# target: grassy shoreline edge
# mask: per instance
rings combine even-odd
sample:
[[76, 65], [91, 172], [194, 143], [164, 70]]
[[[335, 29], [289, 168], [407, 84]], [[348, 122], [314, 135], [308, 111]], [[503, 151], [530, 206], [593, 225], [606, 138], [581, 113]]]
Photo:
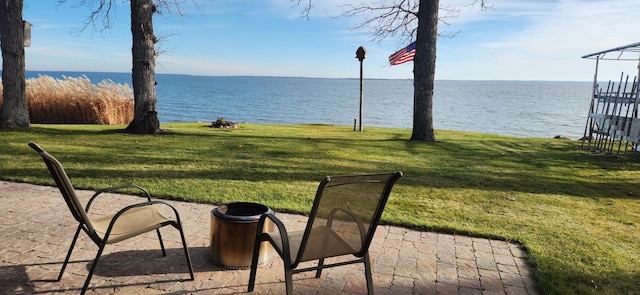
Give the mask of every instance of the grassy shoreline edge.
[[405, 175], [396, 186], [383, 216], [384, 223], [426, 230], [515, 241], [525, 248], [542, 292], [546, 294], [636, 294], [640, 288], [640, 273], [638, 244], [640, 211], [636, 181], [640, 175], [640, 164], [635, 160], [588, 152], [580, 148], [580, 142], [538, 138], [521, 138], [453, 131], [436, 130], [436, 143], [410, 142], [410, 129], [367, 127], [366, 132], [354, 132], [350, 126], [240, 124], [240, 128], [226, 130], [206, 128], [204, 123], [169, 123], [162, 126], [169, 133], [162, 135], [130, 135], [120, 132], [123, 126], [86, 125], [36, 125], [28, 129], [0, 129], [2, 136], [0, 178], [4, 180], [53, 185], [41, 161], [25, 144], [30, 141], [36, 142], [60, 159], [77, 188], [94, 189], [118, 183], [135, 183], [148, 188], [155, 197], [218, 204], [234, 201], [258, 201], [280, 211], [304, 214], [308, 210], [318, 183], [324, 175], [402, 170]]

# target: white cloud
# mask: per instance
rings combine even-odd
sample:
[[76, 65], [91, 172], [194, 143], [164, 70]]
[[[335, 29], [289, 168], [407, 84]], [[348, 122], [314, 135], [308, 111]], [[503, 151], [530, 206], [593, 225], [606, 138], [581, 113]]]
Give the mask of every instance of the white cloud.
[[[356, 47], [363, 45], [369, 50], [365, 66], [365, 77], [412, 79], [412, 64], [388, 67], [386, 57], [401, 47], [403, 40], [388, 39], [380, 44], [372, 43], [370, 34], [347, 30], [358, 22], [358, 18], [332, 18], [343, 11], [339, 4], [349, 3], [359, 4], [363, 0], [314, 0], [310, 21], [302, 20], [300, 14], [307, 0], [300, 1], [303, 6], [291, 7], [298, 1], [284, 0], [218, 0], [198, 7], [185, 7], [185, 17], [163, 17], [155, 19], [157, 36], [169, 35], [168, 41], [161, 46], [171, 51], [158, 59], [158, 72], [221, 75], [269, 75], [347, 77], [359, 76], [354, 56]], [[455, 38], [438, 40], [436, 79], [591, 80], [595, 62], [580, 58], [585, 54], [640, 41], [638, 30], [640, 26], [640, 0], [485, 0], [493, 8], [482, 11], [477, 3], [471, 7], [472, 0], [440, 0], [441, 5], [459, 8], [459, 16], [447, 20], [452, 25], [439, 27], [439, 31], [460, 32]], [[77, 70], [81, 68], [97, 71], [130, 71], [131, 37], [125, 8], [120, 12], [117, 27], [103, 34], [90, 30], [77, 37], [68, 32], [80, 27], [88, 11], [62, 5], [53, 12], [39, 4], [26, 10], [25, 18], [33, 20], [32, 47], [27, 50], [27, 69]], [[622, 71], [637, 70], [633, 63], [602, 62], [603, 78], [617, 79]]]
[[[580, 58], [586, 54], [639, 41], [635, 33], [640, 25], [640, 19], [636, 16], [640, 8], [640, 1], [632, 0], [589, 1], [564, 0], [549, 2], [517, 1], [495, 1], [494, 9], [483, 16], [478, 13], [462, 21], [462, 30], [469, 30], [481, 22], [489, 22], [501, 24], [489, 18], [496, 14], [500, 20], [507, 20], [506, 24], [512, 24], [511, 20], [516, 20], [521, 29], [517, 30], [506, 28], [494, 27], [486, 31], [486, 38], [472, 45], [466, 45], [471, 49], [467, 56], [461, 54], [458, 62], [454, 57], [447, 57], [446, 64], [461, 66], [460, 61], [469, 69], [475, 69], [475, 76], [493, 77], [495, 79], [589, 80], [592, 76], [593, 64]], [[441, 73], [446, 76], [455, 73], [451, 68]], [[635, 69], [631, 64], [631, 72]], [[505, 7], [505, 11], [500, 10]]]

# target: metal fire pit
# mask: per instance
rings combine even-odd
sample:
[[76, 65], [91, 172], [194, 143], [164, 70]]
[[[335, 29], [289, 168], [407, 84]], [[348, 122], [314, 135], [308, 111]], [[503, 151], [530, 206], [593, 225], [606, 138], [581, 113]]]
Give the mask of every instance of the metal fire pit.
[[[257, 203], [239, 202], [220, 206], [211, 211], [210, 236], [210, 257], [214, 264], [229, 269], [241, 269], [250, 268], [258, 222], [261, 214], [268, 213], [273, 213], [273, 210], [266, 206]], [[275, 251], [269, 243], [261, 243], [258, 265], [264, 264], [272, 258], [275, 253]], [[275, 228], [275, 224], [266, 219], [263, 232], [272, 232]]]

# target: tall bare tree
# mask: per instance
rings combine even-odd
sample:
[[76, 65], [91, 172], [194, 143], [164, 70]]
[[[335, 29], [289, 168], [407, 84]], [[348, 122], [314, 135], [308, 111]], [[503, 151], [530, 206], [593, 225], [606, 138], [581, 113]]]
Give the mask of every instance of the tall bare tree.
[[[161, 133], [160, 124], [157, 114], [157, 100], [155, 87], [156, 83], [155, 76], [155, 60], [157, 56], [155, 46], [158, 41], [153, 30], [153, 16], [163, 10], [170, 13], [181, 13], [179, 7], [186, 0], [130, 0], [132, 44], [132, 83], [134, 94], [134, 117], [126, 129], [129, 133], [148, 134]], [[79, 0], [80, 4], [90, 7], [91, 13], [84, 25], [83, 30], [91, 26], [96, 30], [102, 30], [110, 28], [113, 9], [117, 4], [118, 0]], [[68, 0], [60, 0], [61, 4]]]
[[154, 47], [157, 40], [153, 32], [152, 16], [156, 11], [156, 7], [152, 0], [131, 0], [131, 29], [133, 41], [132, 46], [132, 84], [134, 92], [134, 103], [135, 107], [134, 118], [127, 127], [127, 131], [131, 133], [160, 133], [160, 124], [157, 115], [156, 101], [157, 102], [155, 83], [155, 61], [156, 55]]
[[0, 127], [30, 127], [29, 113], [26, 96], [26, 86], [25, 59], [22, 11], [23, 9], [23, 0], [0, 0], [0, 37], [3, 65], [2, 70], [3, 102], [0, 108]]
[[411, 140], [426, 141], [431, 142], [436, 141], [433, 125], [433, 94], [435, 73], [436, 57], [436, 49], [438, 18], [439, 4], [439, 0], [423, 1], [420, 2], [417, 14], [418, 24], [416, 38], [416, 50], [414, 58], [414, 101], [413, 124]]
[[[359, 30], [367, 30], [372, 34], [374, 41], [381, 41], [388, 38], [399, 38], [408, 42], [415, 40], [416, 44], [416, 50], [414, 58], [414, 99], [413, 126], [411, 140], [432, 142], [436, 140], [433, 125], [433, 95], [436, 59], [436, 48], [439, 22], [445, 22], [448, 17], [455, 16], [457, 10], [453, 8], [440, 6], [439, 0], [391, 0], [387, 1], [379, 1], [372, 4], [346, 5], [346, 10], [343, 16], [365, 15], [365, 20], [355, 27]], [[482, 8], [486, 8], [484, 0], [470, 0], [470, 6], [479, 2]], [[441, 10], [446, 13], [442, 16], [438, 16]]]

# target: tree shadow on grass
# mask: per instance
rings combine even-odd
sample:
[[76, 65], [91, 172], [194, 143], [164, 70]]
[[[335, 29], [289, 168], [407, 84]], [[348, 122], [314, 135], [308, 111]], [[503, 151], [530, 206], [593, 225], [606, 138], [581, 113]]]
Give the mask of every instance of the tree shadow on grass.
[[[122, 143], [96, 147], [101, 153], [88, 154], [71, 150], [57, 150], [51, 151], [65, 166], [72, 181], [90, 175], [100, 175], [106, 179], [125, 179], [143, 183], [158, 180], [180, 183], [184, 180], [206, 182], [243, 181], [251, 182], [274, 181], [293, 181], [318, 182], [326, 175], [351, 174], [373, 172], [403, 171], [405, 176], [398, 185], [426, 188], [476, 189], [508, 193], [562, 194], [581, 197], [593, 197], [636, 198], [640, 193], [640, 188], [625, 179], [602, 180], [596, 177], [581, 177], [579, 171], [587, 169], [606, 172], [623, 170], [633, 172], [640, 170], [640, 165], [606, 155], [594, 155], [576, 149], [575, 145], [560, 145], [558, 140], [546, 143], [541, 148], [539, 141], [492, 139], [471, 136], [467, 139], [426, 143], [397, 138], [346, 140], [329, 136], [321, 138], [308, 138], [279, 134], [266, 136], [240, 135], [227, 132], [205, 132], [201, 134], [171, 132], [158, 138], [173, 139], [162, 151], [146, 152], [144, 142], [139, 146], [128, 146], [123, 153]], [[363, 149], [386, 150], [389, 157], [411, 157], [411, 161], [386, 162], [383, 158], [367, 158], [343, 151]], [[36, 175], [44, 178], [45, 170], [0, 167], [0, 175], [11, 175], [12, 179], [28, 179]], [[117, 130], [65, 130], [38, 128], [35, 133], [75, 136], [81, 134], [117, 133]], [[124, 165], [138, 162], [141, 169], [119, 169], [118, 165]], [[25, 149], [8, 151], [18, 157], [27, 157]], [[566, 169], [569, 173], [559, 172], [558, 167]], [[388, 150], [390, 141], [392, 145], [397, 150]], [[187, 140], [188, 146], [180, 145]]]

